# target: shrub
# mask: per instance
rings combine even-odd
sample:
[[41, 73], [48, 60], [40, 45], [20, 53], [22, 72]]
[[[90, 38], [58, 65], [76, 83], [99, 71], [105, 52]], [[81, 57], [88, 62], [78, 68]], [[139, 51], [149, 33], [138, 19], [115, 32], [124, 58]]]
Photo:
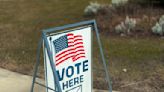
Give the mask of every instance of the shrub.
[[130, 32], [136, 25], [136, 20], [132, 18], [129, 18], [129, 16], [126, 16], [126, 18], [124, 22], [122, 22], [115, 27], [115, 31], [118, 33], [130, 33]]
[[85, 15], [94, 15], [99, 11], [97, 10], [101, 9], [101, 5], [99, 3], [95, 2], [90, 2], [90, 4], [86, 7], [84, 11]]
[[121, 24], [117, 25], [115, 28], [116, 33], [125, 33], [126, 32], [126, 28], [124, 22], [121, 22]]
[[161, 36], [164, 35], [164, 15], [159, 19], [159, 23], [158, 21], [155, 26], [152, 27], [152, 31], [154, 34], [161, 35]]
[[125, 22], [125, 26], [126, 26], [128, 30], [127, 29], [128, 34], [132, 28], [133, 29], [136, 25], [136, 20], [132, 18], [129, 18], [129, 16], [127, 16]]

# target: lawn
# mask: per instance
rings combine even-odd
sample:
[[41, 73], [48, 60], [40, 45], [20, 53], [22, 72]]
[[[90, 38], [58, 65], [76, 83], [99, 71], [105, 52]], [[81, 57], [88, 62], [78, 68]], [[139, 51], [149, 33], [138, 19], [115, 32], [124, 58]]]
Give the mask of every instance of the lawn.
[[[36, 51], [38, 42], [41, 35], [41, 30], [48, 28], [66, 24], [71, 23], [78, 22], [82, 20], [89, 20], [85, 18], [84, 19], [83, 14], [85, 7], [89, 4], [90, 0], [84, 0], [80, 1], [76, 0], [61, 0], [63, 1], [55, 0], [1, 0], [0, 3], [0, 55], [0, 59], [1, 67], [3, 67], [11, 69], [14, 71], [20, 71], [31, 72], [31, 70], [36, 60]], [[110, 3], [110, 0], [99, 0], [100, 3]]]
[[[78, 22], [84, 20], [88, 20], [89, 18], [84, 17], [84, 8], [89, 4], [90, 0], [2, 0], [0, 3], [0, 67], [9, 69], [13, 71], [20, 72], [25, 74], [32, 75], [34, 65], [36, 61], [36, 51], [38, 42], [41, 34], [41, 30], [70, 23]], [[152, 90], [156, 89], [160, 92], [164, 86], [164, 43], [164, 39], [157, 37], [143, 37], [139, 38], [131, 37], [123, 37], [115, 36], [108, 34], [105, 35], [102, 33], [100, 34], [103, 45], [105, 53], [106, 61], [107, 61], [112, 79], [114, 89], [118, 90], [122, 90], [122, 92], [151, 92], [148, 90]], [[93, 49], [94, 53], [94, 60], [96, 65], [100, 58], [99, 54], [97, 51], [98, 48], [94, 40], [95, 45]], [[96, 0], [100, 3], [106, 3], [104, 4], [110, 3], [110, 0]], [[137, 91], [141, 86], [145, 91]], [[123, 69], [127, 69], [127, 72], [123, 71]], [[91, 1], [97, 1], [93, 0]]]
[[[155, 92], [162, 92], [163, 88], [164, 76], [164, 61], [163, 63], [164, 57], [164, 42], [163, 44], [164, 39], [162, 39], [154, 37], [136, 38], [126, 37], [107, 36], [101, 35], [101, 40], [103, 41], [103, 45], [105, 53], [106, 60], [108, 64], [110, 72], [111, 77], [112, 75], [113, 85], [114, 89], [118, 89], [122, 92], [154, 92], [149, 90], [155, 90], [156, 88]], [[94, 62], [100, 60], [98, 55], [96, 53], [94, 60], [95, 58]], [[94, 49], [97, 53], [98, 48], [95, 47]], [[141, 87], [142, 90], [137, 89]], [[97, 66], [98, 64], [94, 65]], [[126, 69], [126, 71], [123, 70]]]

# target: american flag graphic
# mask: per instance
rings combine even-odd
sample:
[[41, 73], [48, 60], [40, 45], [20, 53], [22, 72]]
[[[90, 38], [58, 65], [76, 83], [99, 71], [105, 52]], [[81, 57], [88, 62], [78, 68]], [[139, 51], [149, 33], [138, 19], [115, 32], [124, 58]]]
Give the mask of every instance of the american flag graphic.
[[63, 62], [64, 62], [69, 59], [71, 58], [73, 62], [74, 62], [79, 59], [81, 58], [85, 58], [85, 53], [83, 43], [82, 35], [74, 35], [73, 33], [69, 33], [65, 35], [60, 37], [57, 39], [53, 41], [55, 49], [56, 56], [55, 54], [56, 66], [57, 66]]

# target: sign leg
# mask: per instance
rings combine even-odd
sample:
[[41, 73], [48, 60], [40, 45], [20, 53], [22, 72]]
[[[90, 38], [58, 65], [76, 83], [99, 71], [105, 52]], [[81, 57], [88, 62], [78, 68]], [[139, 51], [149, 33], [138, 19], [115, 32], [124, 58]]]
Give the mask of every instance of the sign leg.
[[34, 72], [33, 77], [31, 89], [31, 92], [35, 91], [34, 90], [34, 86], [36, 79], [37, 74], [40, 62], [40, 52], [42, 45], [42, 38], [41, 38], [38, 45], [37, 54], [37, 62], [36, 63]]
[[102, 44], [101, 43], [99, 34], [97, 26], [95, 22], [94, 21], [94, 25], [96, 33], [98, 44], [100, 49], [100, 53], [102, 58], [103, 64], [105, 71], [106, 77], [107, 83], [108, 81], [109, 92], [112, 92], [112, 85], [110, 79], [109, 74], [107, 70], [108, 70], [105, 59], [104, 54], [102, 47]]

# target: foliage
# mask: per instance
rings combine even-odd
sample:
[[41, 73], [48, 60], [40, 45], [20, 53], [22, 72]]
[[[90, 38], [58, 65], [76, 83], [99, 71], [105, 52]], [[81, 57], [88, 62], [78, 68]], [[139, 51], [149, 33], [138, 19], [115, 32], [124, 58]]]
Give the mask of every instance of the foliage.
[[136, 20], [132, 18], [129, 18], [129, 16], [126, 16], [126, 18], [124, 22], [122, 22], [115, 27], [115, 31], [118, 33], [130, 33], [130, 32], [136, 25]]
[[157, 22], [155, 26], [152, 27], [152, 31], [154, 34], [161, 35], [161, 36], [164, 35], [164, 15], [160, 18], [159, 22]]
[[84, 11], [85, 15], [93, 15], [97, 13], [100, 8], [101, 10], [101, 5], [99, 3], [95, 2], [90, 2], [90, 4], [86, 7]]

